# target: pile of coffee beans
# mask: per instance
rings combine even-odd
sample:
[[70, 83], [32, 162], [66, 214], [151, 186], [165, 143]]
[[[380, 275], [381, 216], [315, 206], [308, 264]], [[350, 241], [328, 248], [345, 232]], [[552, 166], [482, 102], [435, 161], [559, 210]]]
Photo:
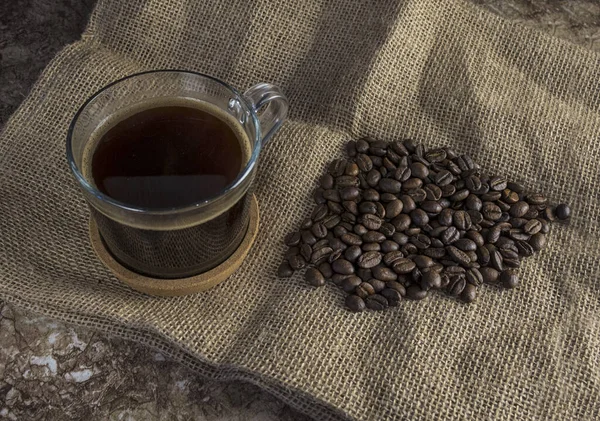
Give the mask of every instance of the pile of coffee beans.
[[428, 150], [422, 144], [412, 140], [389, 142], [365, 138], [346, 144], [347, 159], [332, 160], [314, 193], [315, 206], [310, 217], [302, 221], [298, 230], [287, 235], [284, 241], [289, 248], [278, 271], [278, 277], [290, 277], [294, 271], [306, 268], [305, 280], [313, 286], [322, 286], [329, 280], [347, 292], [346, 305], [352, 311], [379, 310], [398, 305], [402, 298], [422, 300], [434, 289], [467, 302], [475, 301], [478, 289], [483, 283], [513, 288], [520, 284], [516, 271], [522, 259], [544, 249], [551, 222], [570, 218], [570, 208], [564, 204], [553, 207], [542, 193], [528, 192], [522, 184], [508, 181], [505, 176], [485, 174], [469, 155], [459, 155], [448, 147]]

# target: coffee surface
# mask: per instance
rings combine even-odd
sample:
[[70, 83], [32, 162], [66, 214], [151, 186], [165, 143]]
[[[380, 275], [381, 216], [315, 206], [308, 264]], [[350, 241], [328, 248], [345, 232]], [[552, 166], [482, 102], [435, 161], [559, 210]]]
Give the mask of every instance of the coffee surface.
[[131, 206], [150, 208], [170, 208], [190, 205], [216, 196], [235, 180], [246, 162], [243, 141], [238, 133], [224, 120], [202, 108], [181, 104], [174, 105], [157, 103], [115, 122], [99, 139], [93, 151], [91, 161], [91, 174], [97, 188], [110, 197]]

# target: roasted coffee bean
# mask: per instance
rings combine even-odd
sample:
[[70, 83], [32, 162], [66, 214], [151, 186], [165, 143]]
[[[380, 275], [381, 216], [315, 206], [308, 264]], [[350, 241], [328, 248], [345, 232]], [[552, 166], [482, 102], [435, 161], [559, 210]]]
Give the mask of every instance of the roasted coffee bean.
[[382, 223], [382, 222], [381, 218], [371, 214], [364, 214], [361, 218], [361, 222], [364, 226], [370, 230], [376, 231], [377, 230], [381, 227]]
[[482, 202], [480, 198], [476, 195], [475, 194], [471, 194], [466, 198], [465, 203], [465, 208], [468, 210], [482, 211]]
[[369, 231], [365, 226], [361, 224], [358, 224], [353, 227], [353, 232], [357, 235], [361, 236], [361, 237]]
[[411, 219], [408, 215], [404, 214], [402, 214], [391, 220], [391, 224], [395, 227], [397, 233], [400, 232], [404, 231], [408, 229], [411, 223]]
[[397, 199], [396, 195], [389, 193], [382, 193], [380, 196], [380, 201], [383, 203], [388, 203], [392, 201]]
[[532, 247], [534, 251], [539, 251], [543, 249], [545, 247], [546, 243], [546, 237], [544, 234], [538, 233], [530, 237], [529, 242], [530, 246]]
[[441, 212], [443, 210], [440, 204], [436, 201], [424, 201], [420, 206], [422, 210], [423, 210], [428, 213], [433, 214], [437, 214]]
[[340, 198], [344, 201], [349, 201], [356, 200], [359, 198], [360, 192], [358, 188], [356, 187], [344, 187], [344, 188], [340, 190]]
[[363, 242], [361, 238], [357, 235], [353, 233], [348, 233], [341, 236], [341, 241], [350, 246], [355, 245], [361, 245]]
[[309, 261], [311, 257], [312, 253], [312, 248], [310, 245], [306, 244], [302, 244], [302, 245], [300, 248], [300, 255], [307, 261]]
[[296, 246], [292, 247], [290, 247], [286, 252], [284, 256], [284, 257], [288, 261], [291, 256], [298, 255], [300, 252], [300, 248]]
[[376, 293], [378, 293], [382, 291], [386, 286], [385, 282], [379, 280], [374, 278], [373, 278], [368, 281], [373, 287]]
[[453, 246], [447, 246], [446, 249], [447, 254], [456, 262], [464, 266], [468, 266], [471, 261], [470, 257], [464, 252]]
[[531, 235], [537, 234], [542, 228], [542, 223], [537, 219], [533, 219], [529, 221], [528, 221], [523, 228], [523, 230], [526, 234]]
[[527, 241], [529, 240], [531, 236], [523, 231], [522, 229], [518, 228], [513, 228], [509, 230], [508, 236], [512, 239], [516, 241], [516, 240]]
[[482, 186], [482, 182], [481, 182], [480, 178], [475, 175], [470, 175], [465, 181], [465, 185], [468, 190], [472, 192], [476, 192], [480, 190]]
[[384, 253], [388, 253], [393, 251], [397, 251], [400, 247], [399, 244], [391, 240], [385, 240], [385, 241], [381, 243], [381, 251]]
[[348, 246], [339, 239], [341, 238], [337, 238], [333, 239], [330, 239], [329, 242], [330, 247], [335, 250], [340, 249], [341, 249], [345, 250], [347, 247]]
[[369, 148], [369, 144], [366, 140], [362, 139], [358, 139], [356, 143], [356, 149], [358, 153], [365, 153], [367, 152]]
[[431, 244], [431, 238], [424, 234], [419, 234], [417, 235], [412, 237], [411, 236], [409, 241], [413, 244], [420, 250], [427, 249]]
[[381, 179], [381, 173], [376, 169], [372, 169], [367, 173], [366, 177], [367, 183], [372, 187], [376, 187]]
[[448, 226], [452, 225], [453, 221], [453, 211], [450, 209], [443, 209], [440, 213], [437, 219], [441, 226]]
[[406, 289], [406, 298], [410, 299], [411, 300], [421, 300], [427, 297], [428, 294], [427, 291], [423, 290], [417, 285], [412, 285], [407, 288]]
[[422, 269], [432, 267], [435, 263], [431, 257], [423, 255], [416, 255], [413, 260], [418, 268]]
[[499, 279], [502, 284], [505, 288], [510, 289], [517, 287], [519, 284], [519, 280], [518, 276], [514, 270], [509, 269], [504, 271], [500, 274]]
[[[406, 191], [412, 190], [415, 189], [422, 187], [423, 183], [423, 182], [420, 178], [416, 178], [412, 177], [414, 178], [410, 178], [402, 183], [401, 184], [401, 188]], [[391, 191], [393, 192], [391, 193], [397, 193], [395, 192]], [[381, 181], [380, 184], [381, 186]]]
[[491, 258], [489, 250], [485, 247], [478, 247], [476, 251], [477, 255], [478, 261], [480, 265], [485, 266], [489, 264]]
[[501, 193], [496, 191], [491, 191], [489, 192], [481, 195], [481, 200], [485, 202], [493, 202], [499, 200], [501, 197]]
[[500, 209], [503, 213], [508, 213], [510, 209], [511, 205], [500, 200], [497, 200], [495, 203]]
[[403, 232], [410, 237], [418, 235], [421, 233], [421, 228], [417, 227], [412, 227], [408, 229]]
[[489, 202], [485, 202], [483, 205], [482, 211], [483, 217], [492, 221], [496, 221], [501, 218], [502, 214], [502, 210], [496, 204]]
[[472, 224], [470, 216], [467, 212], [459, 210], [454, 212], [453, 217], [453, 223], [455, 227], [461, 230], [467, 230], [471, 228], [471, 224]]
[[315, 203], [320, 204], [326, 203], [327, 200], [323, 197], [324, 189], [320, 188], [316, 188], [313, 196]]
[[284, 241], [284, 243], [288, 246], [297, 246], [300, 242], [302, 238], [300, 232], [292, 232], [285, 236]]
[[525, 225], [530, 221], [524, 218], [512, 218], [510, 221], [511, 225], [515, 228], [521, 228], [525, 226]]
[[387, 143], [383, 141], [377, 140], [373, 142], [370, 142], [369, 149], [369, 153], [373, 155], [379, 156], [383, 156], [386, 154], [387, 148]]
[[372, 202], [376, 202], [380, 200], [380, 196], [378, 192], [376, 190], [369, 188], [371, 189], [367, 189], [362, 192], [362, 199], [365, 201]]
[[323, 191], [323, 196], [326, 200], [338, 203], [342, 201], [341, 200], [340, 195], [338, 190], [330, 189]]
[[440, 272], [430, 271], [425, 273], [424, 273], [421, 279], [421, 285], [422, 289], [440, 289], [442, 286], [442, 278]]
[[306, 260], [300, 255], [293, 255], [288, 258], [288, 262], [290, 266], [293, 270], [298, 270], [304, 268], [306, 265]]
[[541, 211], [541, 215], [548, 221], [553, 222], [557, 220], [557, 217], [555, 211], [552, 207], [546, 207], [542, 213]]
[[[440, 235], [449, 227], [444, 226], [440, 226], [431, 230], [429, 233], [430, 236], [435, 238], [440, 237]], [[438, 221], [433, 221], [436, 222]]]
[[379, 311], [386, 309], [389, 305], [389, 304], [386, 298], [381, 295], [377, 294], [376, 294], [368, 296], [365, 301], [366, 303], [366, 307], [372, 310]]
[[395, 152], [391, 149], [388, 148], [386, 154], [386, 156], [389, 160], [391, 162], [395, 165], [397, 165], [400, 161], [401, 157]]
[[363, 153], [359, 153], [356, 158], [356, 162], [360, 170], [364, 172], [370, 172], [373, 167], [373, 163], [370, 157]]
[[390, 307], [393, 307], [398, 306], [400, 301], [401, 301], [402, 297], [401, 293], [396, 290], [389, 288], [385, 288], [385, 289], [381, 291], [381, 295], [386, 298]]
[[355, 157], [357, 154], [357, 142], [352, 140], [346, 143], [346, 152], [349, 157]]
[[294, 271], [288, 262], [282, 262], [278, 269], [277, 274], [278, 277], [283, 278], [287, 278], [292, 276]]
[[474, 285], [475, 286], [479, 286], [484, 282], [482, 273], [481, 273], [479, 269], [473, 268], [471, 268], [466, 271], [465, 276], [466, 281], [470, 284]]
[[314, 286], [319, 287], [324, 285], [326, 281], [324, 276], [323, 275], [318, 269], [314, 268], [308, 268], [305, 273], [305, 279], [310, 285]]
[[475, 285], [471, 284], [466, 284], [461, 294], [461, 298], [464, 302], [469, 303], [473, 302], [476, 298], [477, 294], [477, 289]]
[[439, 259], [445, 256], [446, 252], [444, 248], [436, 247], [431, 247], [421, 251], [421, 253], [427, 256], [432, 258]]
[[330, 264], [328, 262], [324, 262], [318, 265], [319, 272], [320, 271], [323, 275], [326, 279], [330, 279], [333, 275], [333, 271]]
[[378, 265], [382, 260], [382, 254], [377, 251], [369, 251], [362, 254], [357, 260], [357, 265], [362, 268], [368, 268], [366, 269], [372, 268]]
[[519, 195], [518, 193], [507, 188], [502, 191], [501, 196], [502, 201], [510, 205], [517, 203], [520, 199], [519, 200]]
[[344, 209], [340, 203], [329, 201], [327, 201], [327, 206], [332, 214], [334, 214], [338, 215], [343, 213]]
[[483, 237], [479, 232], [470, 230], [464, 236], [474, 242], [476, 246], [483, 246], [484, 242], [484, 238]]
[[325, 238], [327, 234], [327, 229], [323, 223], [317, 223], [312, 226], [311, 231], [316, 238], [318, 239]]
[[348, 309], [353, 312], [360, 312], [364, 311], [366, 307], [365, 302], [362, 298], [356, 295], [348, 295], [345, 300], [345, 304]]
[[322, 221], [323, 225], [329, 230], [334, 229], [341, 221], [341, 217], [338, 215], [327, 215]]
[[419, 188], [411, 190], [406, 192], [408, 195], [413, 198], [413, 200], [417, 203], [423, 202], [426, 198], [426, 191], [420, 188]]
[[313, 245], [317, 242], [317, 239], [311, 231], [307, 230], [306, 230], [301, 233], [301, 235], [302, 241], [307, 244], [312, 246]]
[[525, 198], [526, 201], [531, 205], [543, 205], [547, 204], [547, 199], [543, 194], [537, 193], [531, 193], [533, 194], [528, 194]]
[[449, 285], [447, 286], [447, 290], [450, 295], [457, 297], [462, 293], [465, 288], [467, 284], [464, 275], [457, 275], [455, 276], [451, 276]]
[[362, 214], [372, 214], [374, 215], [377, 211], [377, 207], [375, 203], [374, 202], [364, 201], [365, 202], [361, 202], [358, 208], [359, 212]]
[[386, 215], [385, 208], [380, 202], [376, 202], [376, 211], [375, 215], [382, 219], [385, 218]]
[[477, 247], [477, 244], [473, 241], [467, 238], [461, 238], [451, 244], [455, 247], [456, 247], [461, 250], [466, 252], [469, 251], [475, 251]]
[[400, 246], [407, 244], [409, 240], [409, 236], [404, 233], [400, 232], [395, 232], [392, 237], [392, 240], [398, 244]]
[[386, 208], [386, 216], [390, 219], [392, 219], [401, 214], [401, 213], [403, 209], [403, 202], [397, 199], [387, 203], [385, 210]]
[[366, 243], [362, 245], [363, 252], [374, 251], [380, 251], [381, 249], [381, 245], [378, 243], [373, 242], [371, 243]]
[[404, 182], [411, 178], [412, 174], [410, 168], [409, 168], [405, 166], [400, 166], [394, 171], [393, 176], [393, 178], [399, 182]]
[[335, 273], [335, 274], [332, 275], [331, 279], [334, 284], [335, 285], [341, 287], [341, 286], [343, 282], [349, 275], [344, 275]]
[[355, 292], [356, 288], [362, 283], [362, 280], [357, 276], [352, 275], [347, 277], [342, 281], [341, 286], [344, 291], [350, 293]]
[[429, 223], [429, 217], [426, 212], [422, 209], [414, 209], [410, 214], [410, 218], [413, 224], [414, 224], [419, 227], [421, 227]]
[[429, 170], [426, 166], [419, 162], [415, 162], [410, 165], [411, 172], [413, 176], [421, 179], [425, 179], [429, 174]]
[[390, 144], [391, 151], [392, 150], [397, 154], [400, 156], [408, 156], [409, 152], [401, 141], [395, 141]]
[[516, 251], [510, 248], [501, 248], [499, 250], [506, 263], [507, 260], [514, 259], [518, 259], [519, 255], [518, 251]]
[[468, 210], [467, 212], [471, 218], [472, 226], [481, 224], [483, 222], [484, 218], [481, 212], [474, 210]]
[[360, 246], [355, 245], [348, 247], [344, 252], [344, 258], [349, 261], [353, 263], [354, 263], [363, 252]]
[[335, 178], [335, 185], [337, 188], [352, 187], [357, 187], [360, 185], [360, 181], [358, 177], [356, 176], [343, 175]]
[[362, 282], [360, 285], [355, 288], [355, 294], [364, 299], [365, 299], [369, 296], [375, 294], [375, 291], [373, 287], [370, 283], [366, 282]]
[[324, 174], [321, 178], [320, 181], [320, 185], [324, 190], [331, 189], [334, 187], [334, 179], [332, 175], [328, 174]]
[[391, 223], [385, 222], [387, 223], [383, 223], [379, 230], [381, 233], [385, 235], [385, 237], [389, 238], [392, 237], [395, 232], [395, 227]]
[[383, 258], [384, 263], [388, 266], [393, 266], [394, 263], [400, 259], [404, 259], [404, 255], [402, 252], [398, 251], [393, 251], [385, 254]]
[[507, 187], [507, 180], [505, 176], [493, 176], [495, 177], [491, 177], [489, 184], [490, 189], [496, 191], [502, 191], [506, 189]]
[[342, 258], [339, 258], [332, 262], [332, 268], [334, 272], [339, 274], [346, 275], [350, 275], [354, 273], [355, 271], [354, 267], [351, 262], [347, 260]]
[[508, 182], [507, 184], [507, 188], [519, 194], [523, 193], [525, 191], [525, 187], [521, 183], [515, 182]]
[[442, 187], [448, 185], [453, 181], [454, 177], [452, 173], [448, 170], [443, 170], [434, 175], [434, 182], [440, 187]]
[[437, 185], [433, 184], [426, 184], [423, 188], [426, 194], [426, 199], [430, 201], [434, 201], [436, 202], [440, 200], [442, 196], [442, 190]]
[[331, 162], [328, 168], [329, 173], [334, 177], [336, 177], [340, 176], [344, 174], [346, 168], [347, 162], [345, 159], [336, 159]]
[[389, 268], [384, 266], [379, 265], [372, 268], [372, 273], [375, 279], [380, 280], [384, 282], [388, 282], [397, 280], [398, 276], [393, 270]]
[[445, 245], [449, 245], [456, 241], [460, 238], [460, 234], [457, 228], [453, 226], [449, 226], [440, 236], [440, 241]]
[[570, 207], [566, 204], [560, 204], [555, 208], [555, 213], [556, 217], [560, 220], [565, 220], [569, 219], [571, 215], [571, 211]]
[[402, 183], [396, 180], [389, 178], [384, 178], [379, 181], [378, 185], [380, 190], [384, 192], [395, 194], [401, 193], [400, 192], [402, 188]]
[[343, 252], [346, 249], [334, 249], [334, 250], [329, 256], [327, 260], [330, 263], [332, 263], [337, 260], [341, 257]]
[[386, 238], [385, 235], [380, 232], [376, 231], [368, 231], [361, 237], [364, 243], [370, 243], [374, 242], [379, 243], [384, 242]]
[[537, 218], [539, 215], [539, 211], [535, 208], [530, 206], [529, 210], [528, 211], [525, 215], [523, 215], [524, 218], [529, 219]]
[[398, 274], [406, 274], [412, 272], [416, 265], [412, 260], [405, 258], [401, 258], [393, 262], [393, 266], [392, 267], [394, 271]]
[[549, 233], [550, 231], [550, 225], [547, 220], [541, 219], [540, 222], [541, 222], [541, 226], [540, 233], [545, 234]]
[[357, 176], [359, 173], [359, 169], [356, 163], [348, 163], [345, 170], [345, 175], [353, 176]]
[[509, 212], [510, 216], [511, 216], [515, 218], [520, 218], [526, 215], [529, 210], [529, 205], [527, 202], [523, 201], [519, 201], [511, 206], [511, 208]]
[[372, 278], [372, 273], [370, 269], [361, 268], [357, 268], [359, 269], [356, 269], [356, 275], [360, 277], [365, 282]]
[[504, 258], [503, 261], [505, 267], [510, 268], [516, 268], [520, 267], [520, 260], [518, 259], [508, 258]]
[[498, 250], [494, 250], [493, 252], [490, 252], [490, 263], [493, 268], [500, 272], [504, 270], [504, 263], [503, 258], [501, 254]]

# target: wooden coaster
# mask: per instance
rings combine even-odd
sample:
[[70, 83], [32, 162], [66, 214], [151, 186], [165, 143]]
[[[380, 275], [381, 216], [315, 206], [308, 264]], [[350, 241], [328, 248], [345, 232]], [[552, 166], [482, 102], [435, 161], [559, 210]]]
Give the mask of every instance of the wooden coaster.
[[236, 251], [225, 261], [218, 266], [204, 273], [190, 277], [178, 279], [161, 279], [153, 278], [136, 273], [125, 267], [113, 258], [104, 245], [94, 220], [90, 219], [90, 236], [92, 247], [104, 265], [110, 269], [117, 278], [135, 290], [152, 295], [165, 297], [187, 295], [207, 290], [227, 279], [240, 267], [250, 250], [256, 238], [259, 226], [259, 206], [256, 198], [253, 194], [250, 207], [250, 218], [247, 232], [242, 242]]

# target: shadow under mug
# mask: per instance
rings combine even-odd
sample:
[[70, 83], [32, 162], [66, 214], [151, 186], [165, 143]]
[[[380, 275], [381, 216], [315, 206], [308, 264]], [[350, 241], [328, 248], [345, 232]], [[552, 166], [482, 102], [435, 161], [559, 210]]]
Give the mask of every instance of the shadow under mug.
[[[242, 94], [227, 84], [213, 77], [189, 71], [171, 70], [157, 70], [132, 75], [109, 84], [87, 100], [74, 117], [67, 135], [67, 158], [71, 169], [88, 203], [105, 246], [117, 261], [138, 273], [151, 277], [168, 279], [189, 277], [208, 271], [225, 261], [237, 248], [244, 238], [248, 225], [252, 183], [258, 158], [263, 147], [278, 129], [287, 115], [288, 101], [277, 87], [264, 83], [256, 85]], [[91, 140], [97, 129], [112, 116], [130, 108], [135, 108], [149, 101], [173, 98], [201, 101], [230, 115], [246, 135], [249, 146], [249, 157], [235, 180], [214, 197], [182, 207], [161, 209], [141, 208], [117, 201], [101, 192], [95, 185], [91, 172], [86, 170]]]

